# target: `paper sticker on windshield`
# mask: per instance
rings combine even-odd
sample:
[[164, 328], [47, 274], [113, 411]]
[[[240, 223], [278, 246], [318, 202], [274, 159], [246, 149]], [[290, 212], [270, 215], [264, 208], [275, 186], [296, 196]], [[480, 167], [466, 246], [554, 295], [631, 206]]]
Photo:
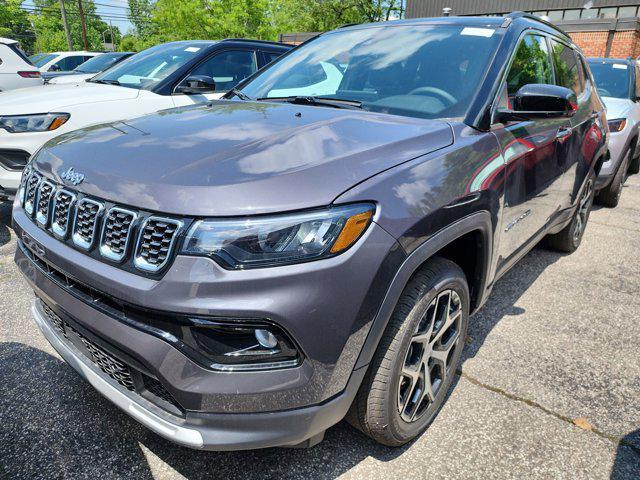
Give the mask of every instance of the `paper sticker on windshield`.
[[188, 47], [184, 50], [187, 52], [197, 52], [201, 49], [198, 47]]
[[495, 30], [494, 29], [466, 27], [461, 31], [461, 35], [477, 36], [486, 37], [490, 37], [494, 34]]
[[623, 64], [613, 64], [613, 68], [618, 69], [622, 69], [626, 70], [628, 67], [627, 65]]

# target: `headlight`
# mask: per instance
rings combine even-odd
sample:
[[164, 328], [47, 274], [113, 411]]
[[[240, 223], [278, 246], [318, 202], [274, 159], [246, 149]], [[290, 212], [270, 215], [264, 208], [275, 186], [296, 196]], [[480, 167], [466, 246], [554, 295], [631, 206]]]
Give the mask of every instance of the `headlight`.
[[274, 215], [241, 219], [202, 220], [195, 223], [188, 232], [182, 252], [183, 254], [213, 257], [226, 267], [236, 269], [256, 268], [303, 262], [336, 255], [348, 249], [363, 233], [370, 224], [375, 210], [372, 204], [354, 204], [295, 214]]
[[625, 128], [627, 120], [623, 118], [622, 119], [618, 119], [608, 120], [608, 124], [610, 132], [619, 132], [621, 131]]
[[69, 113], [49, 113], [45, 114], [25, 115], [16, 115], [0, 116], [0, 127], [11, 133], [38, 132], [50, 131], [55, 130], [67, 122], [70, 117]]

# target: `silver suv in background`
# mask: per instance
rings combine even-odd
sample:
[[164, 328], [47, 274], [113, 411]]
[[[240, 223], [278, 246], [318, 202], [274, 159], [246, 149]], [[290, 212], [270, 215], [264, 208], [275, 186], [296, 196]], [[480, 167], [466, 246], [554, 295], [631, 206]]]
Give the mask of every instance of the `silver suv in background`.
[[610, 207], [616, 207], [622, 192], [622, 187], [629, 173], [638, 173], [640, 162], [640, 149], [636, 148], [638, 139], [640, 115], [640, 72], [637, 63], [630, 59], [589, 58], [590, 68], [600, 95], [607, 108], [607, 119], [611, 135], [609, 145], [610, 159], [603, 164], [596, 183], [596, 189], [598, 193], [596, 200], [601, 204]]

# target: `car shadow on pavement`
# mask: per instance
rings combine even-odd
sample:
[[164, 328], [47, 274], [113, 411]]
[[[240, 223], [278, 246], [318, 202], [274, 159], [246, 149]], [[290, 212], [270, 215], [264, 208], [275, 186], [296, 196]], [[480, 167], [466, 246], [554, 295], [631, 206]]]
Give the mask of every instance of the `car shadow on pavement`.
[[206, 452], [180, 447], [156, 435], [122, 412], [99, 394], [70, 367], [58, 357], [33, 347], [14, 342], [0, 343], [0, 461], [0, 477], [15, 479], [58, 478], [125, 478], [148, 479], [168, 476], [169, 470], [165, 463], [188, 479], [209, 478], [235, 479], [298, 478], [333, 479], [346, 472], [369, 456], [385, 462], [401, 455], [408, 447], [397, 449], [380, 446], [343, 422], [330, 429], [322, 443], [310, 449], [287, 449], [281, 448], [236, 452]]
[[524, 309], [515, 305], [520, 298], [547, 268], [565, 255], [537, 246], [522, 259], [495, 284], [493, 291], [486, 303], [470, 320], [465, 349], [463, 353], [463, 362], [475, 356], [494, 327], [506, 316], [521, 315], [525, 313]]
[[637, 446], [640, 445], [640, 429], [632, 432], [625, 436], [619, 444], [617, 449], [615, 461], [610, 476], [611, 480], [637, 480], [640, 476], [640, 448]]

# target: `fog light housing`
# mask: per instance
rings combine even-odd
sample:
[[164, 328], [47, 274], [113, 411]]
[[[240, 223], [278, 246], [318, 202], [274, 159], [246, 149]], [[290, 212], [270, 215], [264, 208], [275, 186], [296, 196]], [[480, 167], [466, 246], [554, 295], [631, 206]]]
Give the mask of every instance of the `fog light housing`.
[[187, 332], [183, 332], [182, 341], [205, 358], [210, 367], [218, 370], [229, 371], [244, 371], [274, 369], [292, 367], [299, 365], [301, 361], [301, 356], [294, 343], [284, 331], [276, 325], [259, 322], [228, 323], [205, 320], [189, 327]]

